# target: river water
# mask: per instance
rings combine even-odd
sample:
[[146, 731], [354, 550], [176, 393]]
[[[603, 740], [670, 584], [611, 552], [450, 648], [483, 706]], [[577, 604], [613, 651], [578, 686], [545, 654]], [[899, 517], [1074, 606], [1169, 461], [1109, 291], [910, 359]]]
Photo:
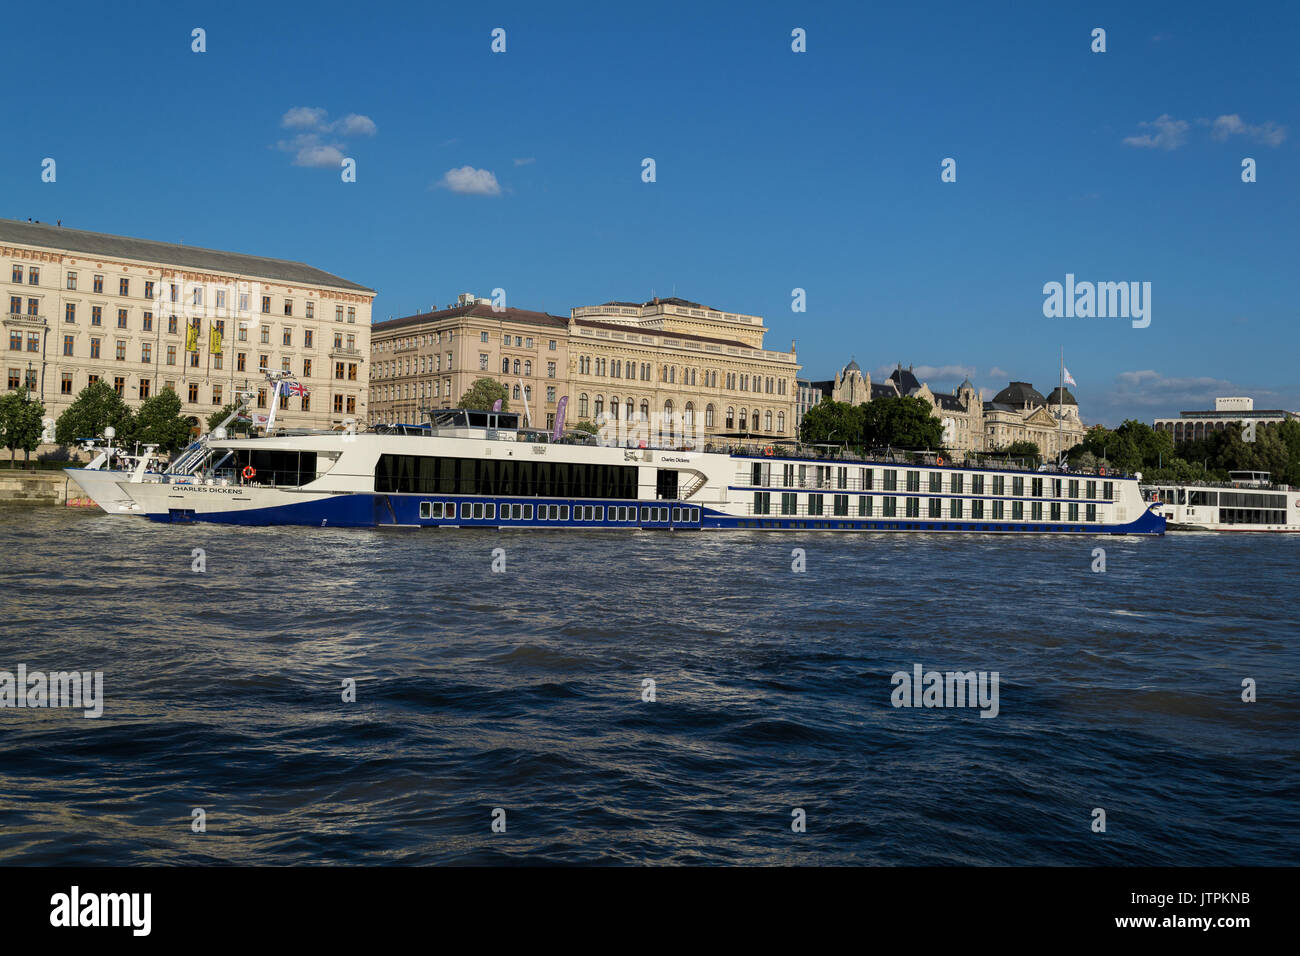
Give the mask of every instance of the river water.
[[[1155, 539], [801, 533], [533, 532], [354, 530], [163, 525], [81, 509], [0, 506], [0, 670], [103, 672], [103, 716], [88, 720], [80, 709], [0, 708], [0, 863], [85, 865], [254, 863], [1069, 864], [1282, 864], [1300, 858], [1300, 635], [1295, 602], [1300, 536], [1177, 534]], [[996, 717], [975, 707], [893, 707], [894, 673], [922, 670], [998, 672]], [[1242, 701], [1244, 680], [1254, 681], [1257, 701]]]

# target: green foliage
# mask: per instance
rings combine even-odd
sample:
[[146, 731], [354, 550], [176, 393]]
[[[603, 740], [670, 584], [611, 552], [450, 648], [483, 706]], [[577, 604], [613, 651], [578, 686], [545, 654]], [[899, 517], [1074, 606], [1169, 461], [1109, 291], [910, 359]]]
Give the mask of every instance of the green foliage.
[[1114, 430], [1099, 427], [1089, 430], [1084, 440], [1067, 454], [1072, 465], [1087, 468], [1090, 461], [1131, 472], [1141, 471], [1146, 479], [1181, 482], [1227, 480], [1230, 471], [1266, 471], [1278, 483], [1300, 484], [1300, 422], [1287, 421], [1257, 427], [1255, 442], [1246, 442], [1236, 426], [1213, 432], [1206, 438], [1182, 443], [1175, 447], [1170, 434], [1130, 419]]
[[156, 444], [161, 451], [172, 453], [188, 444], [191, 438], [191, 426], [187, 418], [180, 415], [181, 401], [178, 395], [168, 387], [145, 401], [136, 414], [133, 439], [143, 444]]
[[942, 450], [943, 428], [941, 421], [932, 414], [931, 408], [924, 400], [911, 396], [877, 398], [861, 406], [862, 422], [862, 443], [868, 447], [889, 447], [913, 450]]
[[845, 403], [825, 399], [805, 412], [799, 436], [803, 442], [811, 444], [860, 444], [862, 432], [862, 409]]
[[43, 429], [42, 420], [45, 410], [43, 403], [29, 400], [28, 391], [24, 388], [0, 396], [0, 443], [11, 451], [11, 463], [16, 457], [16, 450], [24, 450], [26, 460], [30, 460], [30, 453], [39, 445]]
[[102, 435], [105, 428], [111, 425], [117, 432], [116, 443], [124, 443], [131, 438], [134, 424], [131, 411], [114, 389], [105, 382], [99, 381], [85, 387], [70, 406], [60, 415], [56, 423], [56, 441], [61, 444], [75, 444], [79, 439], [97, 438]]
[[568, 426], [569, 430], [587, 433], [593, 435], [598, 434], [600, 428], [589, 420], [580, 420]]
[[[229, 403], [207, 417], [207, 430], [211, 431], [220, 425], [237, 408], [236, 403]], [[228, 434], [233, 437], [237, 434], [247, 435], [250, 431], [251, 421], [241, 421], [237, 419], [227, 426]]]
[[490, 411], [497, 400], [501, 400], [501, 411], [508, 411], [508, 399], [509, 391], [507, 387], [491, 378], [483, 377], [475, 380], [471, 386], [461, 397], [456, 407], [460, 408]]
[[1027, 440], [1020, 440], [1010, 444], [1003, 452], [1010, 459], [1028, 459], [1037, 464], [1041, 459], [1041, 452], [1037, 443]]

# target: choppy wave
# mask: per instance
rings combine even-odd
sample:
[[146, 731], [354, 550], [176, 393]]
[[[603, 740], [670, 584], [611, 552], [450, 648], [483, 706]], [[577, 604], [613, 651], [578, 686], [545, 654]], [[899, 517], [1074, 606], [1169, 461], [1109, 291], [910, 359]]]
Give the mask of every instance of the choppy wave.
[[[98, 721], [67, 710], [0, 709], [0, 862], [27, 864], [248, 863], [1279, 864], [1297, 859], [1300, 637], [1289, 598], [1300, 542], [1289, 536], [1170, 535], [1163, 539], [985, 538], [972, 536], [363, 531], [160, 525], [72, 510], [0, 508], [0, 670], [103, 670], [106, 704]], [[928, 669], [999, 672], [999, 716], [982, 720], [976, 710], [891, 707], [892, 674]], [[1091, 573], [1091, 549], [1107, 548], [1107, 573]], [[806, 573], [791, 572], [793, 547], [806, 549]], [[492, 549], [506, 549], [506, 573], [492, 573]], [[1106, 810], [1107, 832], [1091, 832], [1093, 808]], [[1258, 683], [1258, 703], [1240, 700], [1246, 678]], [[506, 810], [506, 833], [491, 832], [493, 809]], [[205, 550], [206, 573], [191, 571], [193, 548]], [[206, 811], [206, 833], [192, 832], [193, 809]], [[794, 809], [806, 812], [807, 832], [791, 831]], [[355, 681], [356, 702], [343, 701], [344, 681]]]

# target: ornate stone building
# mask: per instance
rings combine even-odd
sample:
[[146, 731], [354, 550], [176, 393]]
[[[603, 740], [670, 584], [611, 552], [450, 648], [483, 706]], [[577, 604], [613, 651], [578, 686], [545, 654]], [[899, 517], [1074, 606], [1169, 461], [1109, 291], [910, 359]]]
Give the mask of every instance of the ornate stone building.
[[200, 426], [244, 387], [258, 392], [258, 407], [269, 406], [269, 387], [259, 369], [291, 371], [310, 393], [284, 401], [280, 422], [290, 427], [331, 428], [365, 416], [372, 289], [301, 263], [71, 229], [53, 225], [0, 219], [0, 279], [9, 303], [5, 312], [7, 388], [14, 389], [25, 383], [46, 406], [46, 442], [52, 441], [54, 420], [89, 382], [105, 380], [131, 407], [169, 387], [181, 398], [182, 412]]
[[720, 311], [674, 297], [641, 303], [621, 302], [572, 309], [569, 318], [512, 308], [497, 311], [486, 301], [465, 294], [449, 309], [377, 323], [374, 334], [372, 397], [373, 421], [418, 421], [424, 410], [454, 405], [477, 377], [493, 377], [510, 389], [512, 410], [527, 404], [534, 427], [553, 427], [559, 397], [569, 396], [567, 421], [650, 423], [676, 418], [687, 432], [702, 431], [705, 436], [746, 436], [762, 439], [794, 438], [797, 364], [795, 353], [765, 349], [762, 317]]
[[967, 378], [954, 392], [937, 392], [917, 379], [911, 367], [905, 370], [899, 365], [883, 383], [874, 384], [869, 373], [864, 373], [855, 361], [851, 361], [831, 380], [807, 383], [812, 396], [856, 405], [884, 396], [912, 396], [926, 402], [943, 425], [943, 445], [953, 451], [996, 451], [1022, 440], [1035, 441], [1044, 457], [1055, 458], [1062, 446], [1067, 450], [1082, 441], [1085, 430], [1079, 415], [1077, 400], [1067, 391], [1056, 389], [1046, 399], [1028, 383], [1013, 382], [987, 402]]

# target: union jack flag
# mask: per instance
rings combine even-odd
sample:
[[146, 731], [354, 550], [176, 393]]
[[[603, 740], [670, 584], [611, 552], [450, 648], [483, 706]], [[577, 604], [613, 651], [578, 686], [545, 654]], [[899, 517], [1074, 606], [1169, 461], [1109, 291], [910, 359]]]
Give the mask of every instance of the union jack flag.
[[287, 397], [301, 396], [305, 396], [309, 395], [309, 391], [299, 383], [286, 381], [281, 383], [281, 394]]

